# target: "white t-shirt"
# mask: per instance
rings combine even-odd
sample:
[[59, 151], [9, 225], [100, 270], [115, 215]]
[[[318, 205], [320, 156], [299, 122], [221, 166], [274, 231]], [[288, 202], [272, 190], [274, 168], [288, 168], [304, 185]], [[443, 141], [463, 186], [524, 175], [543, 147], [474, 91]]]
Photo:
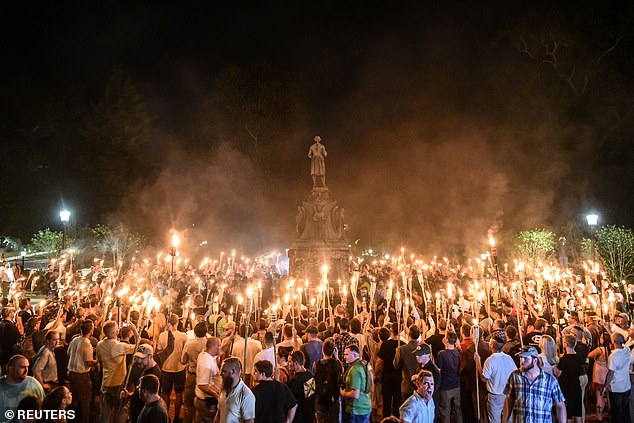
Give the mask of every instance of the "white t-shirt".
[[509, 376], [517, 368], [512, 358], [508, 354], [501, 352], [493, 354], [486, 359], [483, 366], [483, 375], [487, 380], [487, 389], [489, 393], [497, 395], [503, 395]]
[[608, 369], [614, 372], [613, 379], [611, 380], [610, 387], [611, 392], [618, 393], [623, 393], [629, 391], [631, 387], [629, 374], [630, 360], [630, 352], [629, 348], [623, 348], [619, 349], [614, 349], [608, 358]]
[[197, 360], [196, 375], [196, 381], [195, 394], [197, 398], [204, 399], [210, 396], [198, 388], [198, 385], [208, 385], [216, 392], [220, 393], [222, 388], [222, 380], [217, 363], [217, 357], [213, 357], [205, 351], [202, 351], [199, 355]]
[[68, 364], [68, 371], [78, 373], [86, 373], [92, 369], [84, 363], [87, 361], [93, 361], [93, 348], [89, 340], [82, 336], [76, 336], [71, 341], [68, 348], [68, 353], [69, 357]]
[[[264, 360], [269, 361], [275, 369], [275, 354], [274, 347], [270, 347], [270, 348], [265, 349], [256, 354], [254, 358], [253, 363], [254, 364], [259, 361]], [[254, 371], [253, 369], [251, 374], [255, 374], [255, 369]]]

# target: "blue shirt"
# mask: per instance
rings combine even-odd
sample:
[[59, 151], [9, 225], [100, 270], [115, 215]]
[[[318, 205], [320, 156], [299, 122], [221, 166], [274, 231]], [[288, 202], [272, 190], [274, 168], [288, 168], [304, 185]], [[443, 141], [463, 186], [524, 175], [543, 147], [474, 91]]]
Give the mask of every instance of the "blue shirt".
[[430, 423], [434, 422], [435, 407], [433, 399], [431, 399], [427, 402], [415, 391], [401, 406], [399, 409], [400, 415], [402, 420], [407, 423]]
[[554, 376], [548, 373], [541, 371], [532, 384], [525, 373], [520, 370], [516, 370], [510, 375], [503, 393], [514, 400], [513, 411], [513, 423], [548, 423], [552, 422], [552, 413], [553, 403], [560, 403], [565, 401], [565, 399], [558, 382]]

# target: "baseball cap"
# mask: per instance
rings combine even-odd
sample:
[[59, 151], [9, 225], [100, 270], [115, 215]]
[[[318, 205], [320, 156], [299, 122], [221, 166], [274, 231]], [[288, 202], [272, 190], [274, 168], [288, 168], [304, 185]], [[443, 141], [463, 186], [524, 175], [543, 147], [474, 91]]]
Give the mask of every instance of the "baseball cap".
[[137, 349], [136, 353], [133, 355], [136, 357], [142, 358], [146, 358], [148, 355], [152, 355], [153, 353], [153, 349], [151, 345], [147, 344], [141, 344]]
[[418, 345], [418, 347], [412, 352], [417, 356], [423, 356], [421, 355], [431, 354], [431, 347], [427, 344], [423, 343]]
[[539, 354], [536, 348], [532, 346], [526, 346], [521, 349], [519, 353], [516, 354], [516, 356], [523, 357], [530, 357], [537, 358]]

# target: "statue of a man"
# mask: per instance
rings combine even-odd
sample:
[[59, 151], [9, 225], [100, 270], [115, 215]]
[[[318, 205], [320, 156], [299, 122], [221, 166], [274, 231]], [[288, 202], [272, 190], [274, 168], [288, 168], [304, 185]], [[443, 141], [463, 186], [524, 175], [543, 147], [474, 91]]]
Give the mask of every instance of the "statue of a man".
[[313, 181], [313, 187], [325, 187], [325, 158], [327, 154], [325, 147], [321, 142], [321, 138], [317, 135], [314, 139], [315, 143], [309, 148], [308, 156], [311, 160], [311, 174]]

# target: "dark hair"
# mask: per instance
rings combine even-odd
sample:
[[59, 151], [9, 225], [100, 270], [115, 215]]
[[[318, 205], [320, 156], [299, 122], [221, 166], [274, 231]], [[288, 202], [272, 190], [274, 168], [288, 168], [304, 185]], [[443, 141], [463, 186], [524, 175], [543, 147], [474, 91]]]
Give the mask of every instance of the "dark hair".
[[58, 386], [49, 392], [43, 400], [42, 402], [41, 409], [46, 410], [56, 410], [60, 409], [62, 401], [66, 395], [66, 390], [69, 390], [64, 386]]
[[273, 372], [273, 366], [271, 362], [267, 360], [259, 360], [261, 361], [257, 361], [254, 365], [255, 371], [259, 373], [263, 373], [267, 378], [272, 376]]
[[456, 333], [452, 331], [448, 332], [447, 331], [446, 338], [447, 340], [450, 345], [455, 345], [456, 341], [457, 341], [458, 337]]
[[302, 366], [304, 365], [305, 361], [305, 356], [303, 352], [298, 350], [291, 353], [291, 360], [292, 360]]
[[324, 340], [322, 348], [323, 354], [328, 356], [332, 356], [334, 352], [334, 350], [336, 346], [334, 341], [333, 338], [326, 338], [328, 339]]
[[347, 318], [343, 318], [341, 319], [340, 319], [338, 324], [340, 329], [346, 331], [348, 331], [350, 324], [349, 320]]
[[45, 336], [45, 340], [48, 341], [52, 338], [54, 334], [56, 334], [58, 333], [54, 330], [48, 330]]
[[272, 332], [268, 331], [265, 334], [265, 343], [268, 345], [273, 345], [275, 342], [274, 336]]
[[196, 337], [201, 338], [206, 336], [207, 330], [207, 326], [205, 322], [204, 321], [196, 324], [194, 328], [194, 333]]
[[538, 318], [535, 322], [534, 326], [535, 330], [539, 330], [538, 331], [543, 329], [547, 326], [547, 322], [546, 320], [542, 318]]
[[293, 336], [293, 326], [290, 324], [285, 324], [283, 328], [283, 335], [290, 338]]
[[388, 338], [389, 340], [390, 332], [387, 328], [383, 327], [380, 327], [378, 333], [379, 339], [382, 341], [386, 341]]
[[516, 338], [517, 334], [517, 329], [515, 326], [509, 325], [505, 328], [505, 332], [507, 336], [508, 340], [513, 340]]
[[350, 329], [353, 334], [357, 334], [361, 333], [362, 326], [361, 321], [357, 318], [356, 317], [350, 320]]
[[410, 338], [415, 340], [419, 338], [420, 336], [420, 330], [418, 326], [416, 325], [411, 325], [409, 328], [409, 336]]
[[94, 327], [94, 324], [92, 320], [88, 319], [86, 319], [83, 323], [82, 321], [80, 328], [82, 335], [86, 335], [89, 334]]
[[139, 384], [139, 390], [143, 389], [147, 391], [148, 393], [153, 394], [158, 394], [159, 390], [160, 384], [158, 377], [152, 374], [148, 374], [141, 377]]
[[360, 354], [359, 348], [358, 346], [354, 344], [351, 344], [344, 347], [350, 351], [354, 352], [358, 354]]

